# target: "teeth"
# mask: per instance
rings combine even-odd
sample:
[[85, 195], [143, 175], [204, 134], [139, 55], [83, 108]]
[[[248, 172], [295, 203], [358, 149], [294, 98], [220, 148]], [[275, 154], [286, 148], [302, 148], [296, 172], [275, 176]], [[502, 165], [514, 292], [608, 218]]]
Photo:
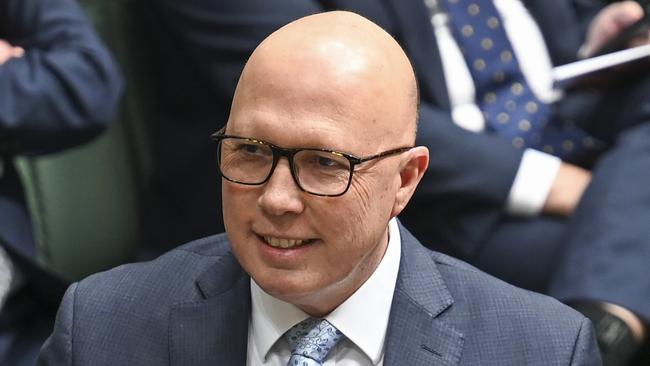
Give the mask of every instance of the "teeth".
[[274, 247], [279, 248], [290, 248], [297, 247], [309, 242], [309, 240], [305, 240], [289, 239], [279, 238], [264, 236], [266, 243]]

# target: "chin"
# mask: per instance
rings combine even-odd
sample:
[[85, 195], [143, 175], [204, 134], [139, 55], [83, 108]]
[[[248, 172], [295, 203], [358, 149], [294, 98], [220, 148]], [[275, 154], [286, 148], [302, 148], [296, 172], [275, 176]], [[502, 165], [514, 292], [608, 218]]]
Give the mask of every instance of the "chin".
[[301, 302], [300, 300], [308, 297], [315, 292], [313, 287], [305, 283], [304, 278], [305, 277], [295, 274], [289, 277], [294, 277], [296, 280], [289, 280], [287, 274], [278, 274], [278, 276], [284, 276], [284, 280], [278, 281], [276, 280], [277, 278], [266, 281], [255, 279], [257, 283], [265, 292], [274, 297], [283, 301], [296, 305]]

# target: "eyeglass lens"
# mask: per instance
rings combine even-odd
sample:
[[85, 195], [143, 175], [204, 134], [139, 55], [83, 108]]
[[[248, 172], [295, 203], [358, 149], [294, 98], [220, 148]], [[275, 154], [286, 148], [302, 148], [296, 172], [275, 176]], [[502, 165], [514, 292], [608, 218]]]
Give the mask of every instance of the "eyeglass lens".
[[[293, 153], [292, 160], [293, 175], [302, 189], [312, 193], [324, 195], [335, 195], [343, 193], [347, 188], [350, 177], [350, 161], [344, 156], [335, 152], [316, 150], [304, 149]], [[264, 183], [272, 172], [274, 160], [273, 149], [268, 145], [258, 141], [242, 138], [229, 137], [221, 140], [218, 147], [220, 168], [221, 172], [227, 179], [241, 183], [254, 185]]]

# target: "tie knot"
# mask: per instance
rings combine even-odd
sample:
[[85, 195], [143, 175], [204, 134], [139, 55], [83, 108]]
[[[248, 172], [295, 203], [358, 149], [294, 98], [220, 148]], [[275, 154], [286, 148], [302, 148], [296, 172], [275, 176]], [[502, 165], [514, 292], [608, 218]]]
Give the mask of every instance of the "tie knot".
[[285, 336], [292, 349], [292, 355], [288, 365], [306, 365], [310, 366], [322, 365], [323, 361], [327, 356], [330, 351], [344, 336], [340, 331], [325, 319], [321, 319], [309, 318], [297, 324], [288, 331]]

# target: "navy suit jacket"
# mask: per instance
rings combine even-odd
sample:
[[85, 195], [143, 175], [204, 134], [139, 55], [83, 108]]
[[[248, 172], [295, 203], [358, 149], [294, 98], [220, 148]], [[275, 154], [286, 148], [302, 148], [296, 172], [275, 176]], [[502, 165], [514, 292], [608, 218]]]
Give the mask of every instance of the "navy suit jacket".
[[[226, 236], [222, 234], [193, 242], [172, 251], [151, 262], [127, 265], [92, 276], [69, 287], [61, 305], [54, 331], [42, 349], [37, 365], [147, 365], [245, 365], [250, 311], [250, 279], [233, 256]], [[447, 365], [540, 365], [599, 365], [600, 361], [590, 322], [580, 314], [551, 298], [513, 287], [453, 258], [426, 249], [401, 226], [402, 254], [386, 338], [384, 366]]]
[[2, 0], [0, 4], [0, 38], [25, 49], [24, 57], [11, 59], [0, 66], [0, 154], [4, 167], [4, 172], [0, 173], [0, 243], [8, 248], [10, 252], [28, 261], [36, 256], [29, 217], [18, 176], [12, 166], [11, 159], [20, 154], [33, 155], [53, 152], [85, 142], [106, 128], [115, 110], [122, 91], [122, 79], [116, 63], [96, 34], [83, 12], [74, 0]]

